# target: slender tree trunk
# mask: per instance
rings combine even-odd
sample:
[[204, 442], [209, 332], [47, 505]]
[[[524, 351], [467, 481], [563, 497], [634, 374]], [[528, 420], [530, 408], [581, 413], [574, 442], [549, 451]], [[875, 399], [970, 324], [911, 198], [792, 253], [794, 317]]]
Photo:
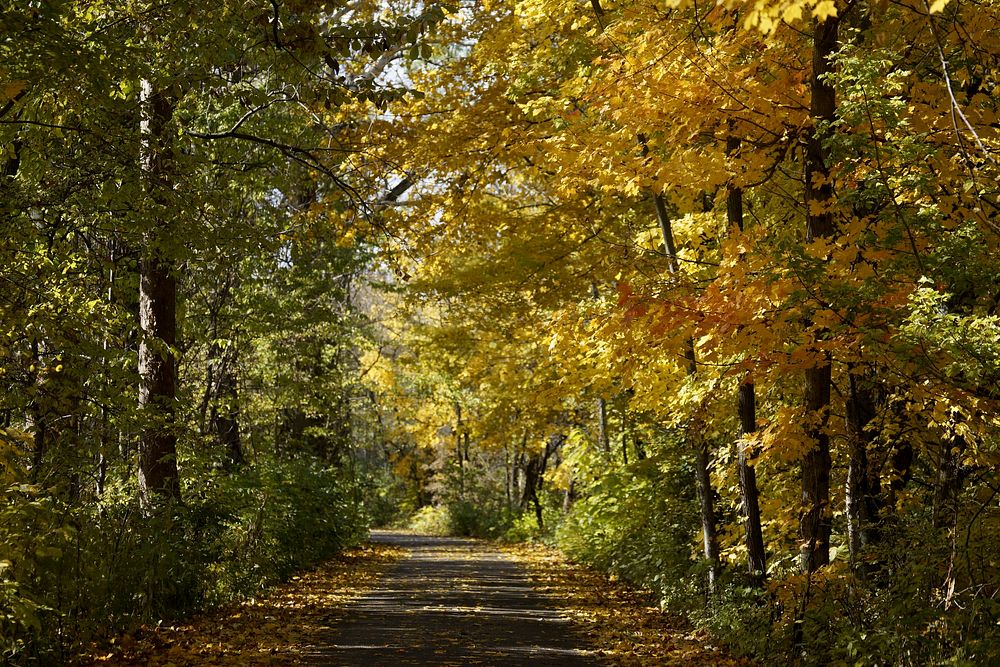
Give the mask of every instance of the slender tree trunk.
[[[754, 466], [749, 462], [753, 454], [749, 449], [748, 440], [756, 431], [756, 403], [755, 386], [749, 371], [737, 390], [738, 412], [740, 424], [740, 433], [737, 441], [739, 485], [750, 576], [761, 585], [766, 577], [766, 553], [763, 539], [759, 501], [759, 493]], [[729, 227], [744, 232], [743, 201], [743, 190], [731, 182], [727, 188], [727, 220]], [[733, 156], [740, 150], [741, 140], [731, 134], [727, 140], [727, 154]]]
[[598, 438], [602, 451], [609, 455], [611, 451], [607, 418], [607, 407], [606, 400], [601, 396], [597, 401], [598, 431]]
[[509, 513], [513, 510], [513, 500], [512, 485], [513, 479], [509, 447], [509, 443], [505, 442], [504, 447], [505, 481], [505, 488], [506, 506]]
[[[601, 449], [610, 459], [611, 449], [608, 424], [608, 416], [607, 403], [605, 398], [602, 396], [597, 399], [598, 440]], [[600, 296], [597, 284], [594, 282], [591, 283], [591, 295], [594, 300], [598, 300]]]
[[226, 455], [229, 466], [241, 466], [245, 461], [239, 426], [240, 417], [237, 374], [238, 362], [238, 349], [232, 340], [226, 345], [219, 342], [223, 337], [220, 322], [221, 312], [230, 299], [234, 279], [228, 275], [217, 294], [210, 312], [210, 337], [212, 341], [208, 351], [205, 391], [200, 409], [201, 428], [211, 433]]
[[[801, 461], [802, 507], [800, 518], [801, 566], [808, 573], [828, 564], [832, 519], [829, 495], [831, 459], [828, 425], [831, 396], [832, 370], [829, 354], [824, 352], [814, 366], [804, 371], [805, 433], [813, 444]], [[807, 141], [805, 169], [806, 243], [832, 236], [835, 230], [831, 207], [833, 190], [822, 137], [830, 128], [818, 126], [835, 121], [836, 105], [835, 91], [825, 76], [833, 72], [834, 66], [831, 58], [838, 46], [839, 18], [831, 17], [814, 23], [811, 86], [811, 116], [817, 125]]]
[[624, 404], [621, 409], [621, 449], [623, 464], [628, 467], [629, 461], [627, 444], [628, 446], [628, 433], [627, 410]]
[[647, 456], [644, 444], [637, 432], [633, 431], [632, 440], [637, 461], [641, 461], [646, 460]]
[[527, 457], [526, 464], [524, 468], [524, 483], [521, 504], [522, 510], [526, 508], [530, 502], [534, 508], [537, 523], [539, 530], [544, 530], [544, 526], [542, 510], [538, 493], [538, 485], [541, 477], [542, 459], [542, 454], [532, 454]]
[[[105, 492], [111, 438], [110, 411], [106, 397], [101, 403], [101, 421], [97, 459], [98, 465], [96, 484], [96, 494], [101, 497]], [[115, 241], [112, 237], [109, 244], [109, 258], [110, 267], [108, 273], [107, 301], [110, 305], [114, 303], [114, 288], [116, 276], [116, 248]], [[102, 342], [103, 355], [101, 361], [102, 376], [108, 378], [108, 368], [110, 349], [110, 341], [106, 336]]]
[[[173, 349], [176, 343], [176, 282], [173, 262], [164, 248], [170, 236], [170, 223], [162, 219], [156, 221], [148, 235], [140, 263], [139, 319], [141, 336], [139, 348], [139, 405], [144, 421], [140, 444], [138, 477], [141, 503], [146, 509], [153, 505], [157, 496], [167, 499], [180, 498], [180, 489], [176, 455], [175, 410], [176, 388], [176, 361]], [[142, 85], [142, 168], [145, 177], [147, 194], [159, 216], [163, 214], [166, 190], [170, 187], [169, 164], [171, 154], [166, 127], [173, 113], [171, 102], [147, 80]]]
[[576, 498], [576, 480], [571, 478], [569, 483], [565, 491], [563, 502], [563, 513], [568, 514]]
[[860, 576], [866, 576], [867, 572], [862, 559], [862, 551], [865, 546], [874, 543], [879, 539], [880, 487], [878, 476], [870, 469], [868, 451], [872, 443], [872, 434], [867, 427], [876, 416], [876, 403], [873, 389], [863, 376], [860, 380], [853, 372], [849, 374], [849, 392], [846, 408], [846, 428], [851, 452], [846, 484], [845, 497], [848, 540], [852, 569]]
[[240, 413], [238, 399], [237, 379], [234, 371], [235, 363], [235, 348], [223, 359], [217, 374], [217, 396], [210, 412], [210, 427], [218, 442], [226, 453], [229, 463], [235, 466], [242, 465], [245, 461], [239, 427]]
[[465, 492], [465, 469], [462, 448], [462, 430], [463, 426], [461, 405], [456, 402], [454, 406], [456, 416], [455, 439], [455, 451], [459, 474], [459, 492], [460, 498], [464, 498]]
[[33, 483], [40, 480], [42, 466], [48, 447], [48, 425], [49, 415], [45, 405], [47, 392], [42, 355], [44, 348], [44, 343], [40, 344], [37, 339], [32, 339], [31, 346], [32, 364], [35, 376], [33, 380], [34, 388], [28, 409], [28, 419], [27, 430], [32, 433], [32, 447], [30, 479]]
[[708, 578], [709, 592], [714, 595], [720, 568], [719, 548], [716, 527], [716, 518], [714, 512], [714, 491], [711, 484], [710, 473], [710, 452], [707, 444], [699, 435], [691, 434], [696, 440], [695, 453], [695, 463], [696, 485], [702, 524], [703, 542], [703, 554], [709, 565]]
[[759, 583], [763, 583], [767, 569], [765, 545], [763, 540], [758, 488], [756, 478], [755, 467], [748, 462], [751, 455], [746, 439], [756, 431], [755, 385], [748, 379], [739, 386], [738, 397], [741, 436], [738, 445], [738, 460], [739, 482], [744, 519], [745, 537], [748, 553], [748, 566], [751, 576]]
[[[708, 587], [710, 595], [714, 596], [718, 574], [721, 568], [716, 521], [714, 510], [714, 491], [711, 485], [710, 466], [710, 454], [707, 443], [700, 435], [689, 432], [687, 438], [695, 442], [695, 480], [699, 503], [703, 537], [703, 553], [709, 567], [708, 576]], [[653, 199], [664, 248], [668, 261], [668, 270], [674, 276], [680, 272], [676, 248], [672, 232], [672, 227], [663, 197], [659, 193], [654, 193]], [[687, 374], [692, 377], [698, 372], [693, 340], [689, 338], [686, 342], [684, 352]]]
[[943, 438], [939, 448], [939, 457], [937, 467], [937, 478], [934, 490], [932, 517], [932, 524], [935, 528], [944, 529], [953, 529], [957, 521], [957, 506], [958, 494], [963, 481], [960, 465], [961, 455], [965, 447], [965, 439], [959, 436]]

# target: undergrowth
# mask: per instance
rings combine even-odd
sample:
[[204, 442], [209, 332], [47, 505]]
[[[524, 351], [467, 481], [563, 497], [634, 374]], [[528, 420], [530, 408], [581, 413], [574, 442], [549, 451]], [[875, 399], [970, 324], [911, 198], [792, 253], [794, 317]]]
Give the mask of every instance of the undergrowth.
[[5, 664], [63, 664], [79, 642], [256, 593], [306, 565], [329, 556], [363, 537], [366, 522], [357, 507], [354, 486], [342, 473], [309, 460], [270, 462], [236, 471], [206, 474], [184, 488], [184, 504], [172, 503], [144, 513], [125, 485], [109, 486], [93, 505], [74, 502], [67, 489], [22, 483], [7, 488], [0, 511], [0, 642]]

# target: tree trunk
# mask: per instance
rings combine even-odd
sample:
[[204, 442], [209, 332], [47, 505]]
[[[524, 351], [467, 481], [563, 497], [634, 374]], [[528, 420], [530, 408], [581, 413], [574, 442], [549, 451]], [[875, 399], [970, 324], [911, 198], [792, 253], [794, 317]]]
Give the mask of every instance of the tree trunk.
[[227, 463], [231, 466], [240, 466], [245, 460], [239, 428], [238, 378], [236, 370], [238, 366], [238, 349], [234, 341], [230, 340], [225, 345], [220, 343], [224, 336], [220, 322], [223, 310], [231, 301], [231, 291], [236, 280], [228, 274], [215, 296], [214, 302], [210, 308], [210, 344], [208, 352], [206, 375], [206, 387], [200, 410], [201, 431], [212, 433], [218, 446], [225, 452]]
[[563, 502], [563, 513], [568, 514], [576, 498], [576, 480], [571, 478], [564, 495]]
[[[829, 563], [829, 551], [832, 521], [829, 492], [831, 461], [829, 436], [827, 428], [831, 396], [832, 373], [830, 356], [825, 351], [815, 365], [804, 371], [805, 433], [813, 445], [801, 461], [802, 493], [802, 508], [800, 518], [801, 568], [810, 573]], [[806, 243], [832, 236], [834, 232], [833, 213], [829, 210], [834, 195], [822, 137], [830, 129], [821, 125], [835, 121], [836, 104], [835, 91], [825, 76], [833, 72], [834, 65], [831, 58], [839, 43], [838, 38], [839, 18], [832, 17], [814, 23], [811, 86], [811, 116], [817, 125], [807, 141], [805, 168]]]
[[[711, 596], [715, 593], [717, 576], [720, 570], [718, 539], [714, 509], [714, 491], [711, 485], [710, 468], [710, 455], [707, 444], [699, 435], [693, 434], [689, 428], [688, 440], [695, 440], [695, 480], [699, 503], [703, 537], [703, 553], [709, 567], [708, 574], [708, 588]], [[654, 193], [653, 199], [665, 253], [668, 260], [668, 269], [672, 276], [680, 272], [676, 248], [672, 233], [672, 227], [663, 198], [660, 194]], [[684, 355], [686, 362], [686, 371], [689, 376], [696, 375], [697, 365], [693, 340], [689, 338], [685, 344]]]
[[510, 453], [509, 444], [505, 442], [504, 447], [505, 482], [505, 493], [506, 505], [508, 512], [513, 511], [513, 494], [512, 492], [513, 478]]
[[29, 478], [34, 484], [39, 481], [43, 462], [47, 449], [47, 426], [48, 416], [44, 403], [47, 390], [45, 386], [44, 368], [41, 355], [44, 344], [40, 345], [37, 339], [33, 339], [31, 343], [31, 357], [34, 376], [32, 397], [29, 403], [27, 414], [27, 431], [31, 432], [32, 438], [31, 466]]
[[756, 431], [755, 387], [752, 381], [747, 380], [740, 385], [738, 392], [740, 427], [740, 438], [738, 446], [738, 461], [739, 483], [744, 521], [745, 537], [748, 554], [748, 567], [751, 575], [757, 583], [762, 584], [766, 577], [766, 553], [763, 539], [759, 501], [759, 493], [756, 480], [755, 467], [748, 462], [752, 454], [749, 449], [746, 439]]
[[462, 430], [463, 426], [461, 405], [456, 402], [454, 406], [456, 416], [455, 439], [455, 450], [458, 467], [459, 477], [459, 494], [460, 498], [464, 498], [465, 492], [465, 469], [462, 448]]
[[[162, 218], [156, 221], [147, 237], [140, 264], [139, 320], [141, 336], [139, 348], [139, 407], [144, 419], [140, 445], [138, 478], [141, 504], [147, 509], [156, 503], [155, 498], [174, 499], [181, 497], [176, 457], [175, 409], [176, 389], [176, 362], [173, 349], [176, 343], [176, 282], [173, 262], [163, 247], [170, 238], [170, 223]], [[173, 111], [170, 101], [147, 80], [142, 85], [142, 163], [147, 195], [160, 216], [165, 203], [165, 191], [170, 188], [169, 170], [170, 152], [166, 128]]]
[[637, 432], [633, 432], [632, 437], [632, 441], [637, 460], [640, 461], [646, 460], [647, 456], [644, 444], [640, 436]]
[[521, 500], [521, 506], [522, 510], [527, 508], [529, 502], [533, 504], [537, 523], [539, 530], [544, 530], [542, 509], [538, 495], [538, 485], [541, 478], [542, 458], [542, 454], [532, 454], [527, 457], [526, 464], [524, 468], [524, 481], [523, 492]]
[[875, 393], [863, 377], [860, 381], [852, 372], [849, 377], [849, 394], [846, 406], [847, 415], [846, 428], [851, 452], [846, 484], [845, 497], [848, 539], [852, 569], [860, 576], [867, 575], [861, 553], [865, 545], [874, 543], [878, 540], [880, 504], [880, 486], [878, 478], [870, 468], [868, 452], [872, 442], [871, 432], [867, 427], [876, 415]]
[[628, 446], [628, 433], [627, 410], [624, 406], [621, 409], [621, 449], [623, 465], [628, 466], [629, 462], [627, 444]]
[[210, 414], [210, 428], [218, 443], [226, 453], [229, 463], [234, 466], [242, 465], [245, 460], [239, 428], [239, 410], [237, 380], [234, 370], [235, 362], [233, 358], [236, 354], [226, 354], [216, 372], [217, 384], [216, 400], [212, 404]]
[[694, 436], [698, 441], [695, 448], [695, 469], [703, 537], [703, 550], [704, 556], [709, 565], [708, 574], [708, 588], [710, 593], [714, 595], [720, 569], [719, 549], [714, 510], [714, 491], [711, 485], [710, 472], [710, 456], [707, 444], [698, 436]]
[[[745, 539], [748, 556], [748, 567], [751, 577], [759, 584], [763, 584], [766, 577], [766, 553], [763, 540], [759, 501], [759, 493], [754, 466], [748, 463], [754, 452], [749, 451], [747, 440], [756, 430], [756, 408], [755, 385], [749, 372], [737, 392], [740, 435], [737, 441], [739, 486], [745, 533]], [[731, 230], [733, 226], [743, 233], [744, 227], [742, 189], [731, 182], [727, 188], [727, 221]], [[739, 151], [741, 142], [738, 137], [730, 135], [727, 140], [727, 155], [733, 156]]]
[[937, 478], [934, 490], [932, 517], [932, 525], [939, 529], [953, 529], [957, 522], [957, 502], [963, 479], [960, 466], [961, 456], [965, 446], [965, 439], [959, 436], [944, 438], [940, 446], [940, 453], [937, 468]]
[[610, 454], [610, 443], [607, 419], [607, 405], [605, 399], [602, 397], [597, 399], [598, 433], [598, 438], [602, 451], [607, 454]]

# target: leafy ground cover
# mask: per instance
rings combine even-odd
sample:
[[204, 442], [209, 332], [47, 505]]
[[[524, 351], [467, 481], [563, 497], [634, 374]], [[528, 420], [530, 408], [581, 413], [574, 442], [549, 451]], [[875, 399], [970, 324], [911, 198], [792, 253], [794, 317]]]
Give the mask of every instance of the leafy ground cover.
[[76, 658], [77, 665], [94, 665], [180, 667], [184, 665], [247, 665], [302, 664], [304, 656], [337, 619], [338, 610], [370, 589], [380, 578], [388, 566], [400, 558], [404, 551], [389, 545], [367, 543], [351, 549], [278, 587], [262, 597], [218, 609], [177, 624], [141, 627], [132, 633], [117, 637], [107, 644], [93, 644], [87, 653]]
[[687, 620], [661, 612], [652, 594], [626, 585], [594, 570], [572, 563], [557, 550], [538, 543], [516, 543], [502, 546], [504, 550], [527, 569], [536, 588], [551, 598], [561, 611], [573, 619], [607, 662], [613, 665], [703, 665], [746, 666], [756, 664], [746, 659], [732, 658], [703, 631], [695, 630]]

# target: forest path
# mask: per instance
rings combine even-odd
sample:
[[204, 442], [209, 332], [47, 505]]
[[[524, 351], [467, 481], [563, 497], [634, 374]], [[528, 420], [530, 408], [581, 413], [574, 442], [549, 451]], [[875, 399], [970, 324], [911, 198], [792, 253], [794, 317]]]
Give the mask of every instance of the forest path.
[[373, 531], [372, 541], [404, 549], [405, 556], [390, 568], [376, 588], [342, 610], [330, 622], [330, 634], [306, 657], [306, 662], [317, 665], [567, 665], [595, 665], [602, 664], [570, 624], [544, 597], [535, 591], [522, 567], [484, 542], [457, 538], [431, 537], [384, 531]]

